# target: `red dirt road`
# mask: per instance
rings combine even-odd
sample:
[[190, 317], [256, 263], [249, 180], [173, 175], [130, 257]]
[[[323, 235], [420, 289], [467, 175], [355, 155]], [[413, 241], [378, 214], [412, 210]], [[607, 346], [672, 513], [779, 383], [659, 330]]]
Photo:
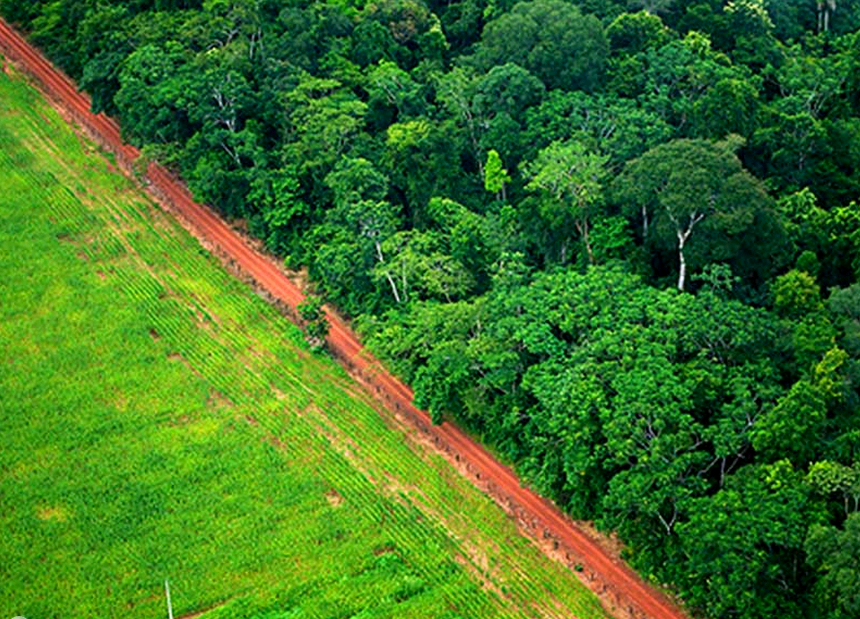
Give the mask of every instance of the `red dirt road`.
[[[583, 571], [577, 572], [588, 587], [597, 592], [607, 609], [616, 616], [657, 619], [686, 619], [685, 615], [663, 594], [648, 585], [623, 563], [615, 559], [578, 526], [548, 501], [522, 485], [511, 469], [503, 465], [452, 423], [433, 426], [428, 415], [414, 407], [412, 390], [387, 372], [363, 347], [353, 332], [334, 313], [326, 312], [330, 324], [329, 347], [355, 378], [384, 403], [399, 421], [429, 440], [468, 477], [518, 520], [521, 528], [545, 549], [552, 548], [551, 554], [571, 566], [580, 565]], [[160, 165], [150, 162], [142, 178], [147, 188], [205, 244], [214, 248], [226, 262], [291, 311], [303, 298], [301, 291], [278, 267], [274, 261], [260, 253], [209, 209], [194, 202], [188, 190]], [[0, 19], [0, 50], [34, 77], [48, 95], [95, 140], [114, 153], [120, 166], [130, 175], [140, 154], [138, 150], [122, 143], [118, 125], [112, 118], [91, 114], [89, 99], [77, 90], [74, 84]]]

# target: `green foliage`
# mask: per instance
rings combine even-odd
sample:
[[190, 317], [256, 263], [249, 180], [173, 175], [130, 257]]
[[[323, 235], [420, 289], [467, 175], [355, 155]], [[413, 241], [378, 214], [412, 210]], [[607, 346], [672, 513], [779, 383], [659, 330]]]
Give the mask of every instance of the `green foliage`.
[[286, 146], [286, 154], [291, 161], [299, 162], [302, 174], [322, 175], [331, 170], [341, 157], [349, 152], [353, 139], [362, 126], [368, 106], [338, 80], [319, 78], [303, 74], [294, 88], [285, 97], [290, 125], [289, 130], [295, 139]]
[[860, 284], [854, 284], [844, 289], [836, 289], [832, 291], [827, 301], [828, 306], [835, 318], [835, 322], [841, 333], [840, 343], [842, 348], [855, 358], [860, 358]]
[[275, 170], [260, 170], [252, 177], [246, 198], [249, 211], [262, 219], [264, 227], [263, 236], [267, 246], [272, 251], [287, 255], [297, 244], [297, 233], [302, 230], [310, 213], [310, 208], [300, 195], [300, 187], [295, 170], [290, 168]]
[[512, 180], [508, 173], [504, 168], [500, 157], [497, 151], [491, 149], [487, 155], [487, 161], [485, 166], [484, 179], [484, 186], [486, 190], [496, 194], [497, 198], [504, 200], [504, 186]]
[[577, 92], [564, 92], [556, 90], [549, 93], [544, 102], [527, 110], [525, 143], [531, 145], [535, 152], [553, 141], [574, 138], [585, 143], [596, 152], [610, 156], [613, 169], [617, 170], [627, 161], [664, 142], [672, 136], [672, 128], [655, 114], [643, 110], [632, 101]]
[[323, 302], [321, 298], [313, 295], [308, 295], [304, 301], [297, 306], [298, 313], [303, 323], [303, 329], [310, 345], [313, 350], [322, 350], [325, 346], [325, 340], [328, 334], [329, 326], [323, 307]]
[[[582, 143], [572, 140], [566, 143], [555, 142], [539, 152], [535, 160], [526, 164], [523, 171], [530, 180], [526, 188], [540, 193], [545, 197], [541, 204], [541, 216], [544, 222], [563, 237], [575, 229], [582, 241], [590, 264], [594, 264], [595, 258], [590, 239], [590, 221], [602, 203], [603, 184], [608, 174], [606, 168], [609, 157], [588, 152]], [[567, 260], [567, 241], [562, 239], [558, 261], [563, 265]]]
[[543, 83], [524, 68], [512, 63], [491, 68], [485, 75], [476, 75], [464, 69], [456, 68], [444, 75], [436, 78], [437, 95], [439, 102], [461, 132], [463, 141], [467, 143], [475, 164], [480, 170], [488, 150], [497, 150], [503, 159], [517, 161], [520, 157], [523, 146], [520, 134], [522, 130], [521, 119], [525, 110], [542, 99], [545, 89]]
[[814, 489], [825, 497], [830, 497], [836, 495], [842, 500], [846, 516], [853, 512], [860, 512], [860, 467], [856, 464], [852, 467], [829, 461], [821, 461], [811, 465], [806, 479]]
[[822, 576], [816, 587], [816, 600], [820, 609], [828, 619], [846, 619], [856, 615], [860, 610], [860, 546], [860, 514], [854, 513], [846, 519], [843, 531], [834, 527], [816, 526], [811, 528], [805, 544], [809, 564], [815, 568]]
[[692, 113], [691, 132], [695, 135], [708, 138], [723, 138], [731, 134], [737, 134], [745, 137], [751, 136], [756, 127], [757, 116], [760, 112], [760, 107], [758, 90], [748, 81], [735, 78], [723, 78], [718, 81], [693, 103]]
[[138, 48], [124, 59], [118, 77], [120, 85], [113, 99], [123, 124], [124, 134], [141, 143], [175, 143], [188, 136], [188, 128], [182, 126], [182, 95], [184, 88], [183, 77], [186, 72], [187, 57], [181, 47], [172, 41], [163, 46], [151, 44]]
[[[396, 233], [398, 215], [390, 203], [380, 200], [358, 199], [358, 195], [353, 193], [327, 213], [326, 225], [317, 227], [313, 240], [316, 257], [312, 274], [322, 286], [327, 295], [348, 311], [357, 309], [368, 304], [369, 299], [379, 300], [377, 288], [372, 284], [371, 273], [375, 265], [386, 262], [387, 258], [384, 250], [385, 242]], [[397, 302], [403, 301], [395, 288], [394, 295]]]
[[[748, 82], [752, 80], [752, 89], [756, 86], [746, 68], [733, 66], [728, 58], [712, 48], [711, 40], [702, 33], [694, 31], [689, 33], [682, 39], [673, 41], [659, 48], [648, 50], [640, 55], [643, 66], [639, 95], [645, 109], [653, 112], [669, 124], [682, 132], [688, 132], [688, 122], [693, 121], [692, 130], [707, 131], [708, 137], [722, 138], [725, 130], [717, 126], [733, 126], [740, 122], [746, 122], [749, 129], [749, 100], [752, 96]], [[727, 118], [707, 117], [721, 101], [727, 106]], [[713, 129], [708, 125], [709, 121], [719, 123]], [[719, 90], [715, 90], [717, 83], [724, 84]]]
[[694, 268], [700, 268], [710, 262], [728, 262], [736, 273], [745, 272], [763, 281], [774, 266], [772, 262], [750, 253], [747, 239], [757, 235], [763, 226], [769, 227], [777, 248], [783, 244], [781, 227], [772, 214], [772, 202], [761, 183], [744, 169], [736, 155], [723, 145], [697, 140], [676, 140], [656, 147], [629, 163], [615, 184], [617, 199], [622, 203], [625, 214], [640, 227], [643, 241], [657, 251], [674, 246], [678, 256], [678, 289], [685, 290], [687, 262]]
[[451, 163], [459, 159], [459, 143], [449, 140], [441, 128], [423, 119], [393, 124], [387, 129], [381, 162], [391, 181], [392, 188], [403, 195], [408, 214], [407, 218], [415, 227], [426, 224], [426, 208], [431, 198], [449, 193], [448, 189], [456, 184], [455, 178], [457, 173]]
[[804, 575], [798, 568], [807, 527], [817, 520], [813, 502], [797, 471], [786, 461], [778, 461], [771, 465], [743, 467], [715, 496], [699, 500], [695, 505], [690, 521], [679, 527], [682, 552], [689, 558], [685, 565], [692, 571], [684, 576], [701, 584], [690, 590], [690, 601], [706, 610], [711, 617], [727, 617], [798, 616], [804, 602]]
[[820, 311], [823, 307], [820, 290], [814, 276], [805, 271], [793, 270], [775, 279], [773, 287], [774, 307], [781, 316], [797, 318]]
[[633, 54], [661, 47], [671, 39], [670, 31], [665, 27], [659, 16], [643, 11], [636, 13], [624, 13], [613, 20], [606, 28], [606, 35], [612, 52], [619, 52], [629, 54]]
[[396, 119], [405, 119], [423, 116], [426, 112], [426, 105], [422, 96], [421, 87], [404, 71], [398, 67], [395, 63], [380, 59], [379, 64], [368, 67], [367, 78], [369, 117], [374, 119], [373, 124], [383, 128]]
[[786, 395], [777, 402], [776, 406], [763, 417], [753, 433], [753, 444], [756, 449], [772, 457], [783, 456], [798, 465], [805, 466], [813, 460], [816, 454], [825, 453], [826, 443], [833, 431], [827, 413], [844, 398], [844, 373], [848, 355], [836, 347], [826, 352], [814, 368], [810, 376], [801, 379], [793, 385]]
[[487, 23], [483, 31], [480, 44], [474, 60], [481, 69], [487, 70], [494, 66], [512, 62], [530, 71], [550, 88], [593, 90], [602, 82], [608, 46], [601, 24], [595, 17], [582, 14], [576, 6], [559, 0], [533, 0], [516, 4], [512, 10]]

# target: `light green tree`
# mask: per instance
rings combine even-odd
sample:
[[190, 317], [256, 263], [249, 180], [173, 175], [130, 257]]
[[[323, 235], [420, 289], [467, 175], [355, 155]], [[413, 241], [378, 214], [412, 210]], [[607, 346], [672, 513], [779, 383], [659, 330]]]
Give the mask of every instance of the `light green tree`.
[[[606, 167], [609, 157], [588, 152], [583, 144], [575, 139], [565, 142], [555, 142], [539, 152], [535, 160], [524, 165], [524, 175], [530, 179], [527, 188], [545, 196], [545, 217], [550, 225], [565, 227], [570, 222], [578, 233], [585, 247], [590, 265], [594, 264], [595, 260], [590, 238], [590, 220], [603, 200], [603, 184], [608, 175]], [[561, 263], [566, 261], [566, 246], [562, 245]]]
[[505, 186], [512, 179], [503, 165], [501, 159], [497, 151], [492, 149], [488, 151], [487, 160], [484, 171], [484, 186], [486, 190], [496, 195], [496, 199], [506, 201], [506, 193]]

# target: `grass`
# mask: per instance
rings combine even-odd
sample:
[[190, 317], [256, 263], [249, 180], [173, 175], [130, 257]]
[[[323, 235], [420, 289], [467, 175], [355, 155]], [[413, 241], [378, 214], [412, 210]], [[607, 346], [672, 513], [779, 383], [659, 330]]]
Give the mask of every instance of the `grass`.
[[122, 177], [92, 145], [76, 136], [22, 78], [0, 72], [0, 499], [0, 617], [166, 617], [163, 584], [169, 578], [176, 618], [202, 612], [204, 618], [405, 617], [604, 617], [595, 598], [567, 570], [548, 560], [518, 534], [510, 519], [438, 457], [413, 445], [388, 424], [334, 363], [311, 355], [297, 330], [243, 284], [226, 274], [206, 251]]

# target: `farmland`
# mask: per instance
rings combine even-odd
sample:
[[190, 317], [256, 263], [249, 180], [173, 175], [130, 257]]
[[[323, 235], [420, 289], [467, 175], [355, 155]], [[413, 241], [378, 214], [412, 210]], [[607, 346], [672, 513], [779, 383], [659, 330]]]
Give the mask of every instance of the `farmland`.
[[308, 352], [297, 329], [218, 266], [215, 260], [117, 173], [103, 155], [64, 128], [63, 121], [14, 75], [0, 75], [0, 395], [0, 492], [3, 507], [0, 517], [0, 615], [38, 617], [110, 616], [149, 617], [164, 614], [163, 579], [170, 578], [176, 617], [206, 610], [204, 617], [412, 617], [603, 616], [595, 601], [569, 572], [544, 558], [496, 507], [439, 458], [417, 449], [386, 423], [337, 366]]

